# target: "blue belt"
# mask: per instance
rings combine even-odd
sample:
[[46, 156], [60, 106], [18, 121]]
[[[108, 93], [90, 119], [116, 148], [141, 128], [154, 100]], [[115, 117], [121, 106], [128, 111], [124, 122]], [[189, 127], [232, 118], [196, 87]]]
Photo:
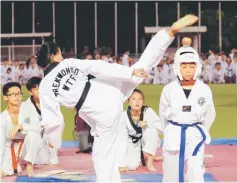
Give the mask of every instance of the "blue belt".
[[205, 141], [206, 140], [206, 136], [203, 130], [197, 125], [202, 124], [199, 122], [191, 124], [180, 124], [176, 122], [171, 121], [167, 121], [170, 123], [176, 126], [180, 126], [181, 128], [181, 140], [180, 145], [179, 162], [179, 182], [184, 182], [184, 162], [185, 158], [184, 157], [185, 153], [186, 137], [186, 129], [189, 127], [196, 127], [200, 132], [203, 138], [200, 143], [196, 146], [192, 154], [192, 156], [196, 156], [201, 146]]

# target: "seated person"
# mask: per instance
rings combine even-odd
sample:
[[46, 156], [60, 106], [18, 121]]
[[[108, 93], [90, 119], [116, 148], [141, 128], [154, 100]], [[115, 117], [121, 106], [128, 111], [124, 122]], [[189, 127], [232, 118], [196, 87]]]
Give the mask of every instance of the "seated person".
[[158, 132], [162, 132], [163, 131], [161, 126], [160, 119], [154, 110], [144, 105], [144, 97], [143, 93], [139, 90], [135, 89], [131, 96], [128, 100], [130, 106], [128, 108], [124, 113], [124, 122], [123, 124], [126, 129], [124, 127], [121, 131], [123, 135], [123, 146], [121, 145], [122, 150], [120, 158], [120, 171], [132, 170], [136, 170], [139, 166], [142, 161], [144, 167], [146, 163], [143, 153], [146, 153], [147, 161], [147, 167], [149, 171], [156, 171], [156, 170], [153, 164], [153, 159], [160, 159], [155, 157], [157, 149], [160, 145], [160, 140]]
[[76, 134], [75, 133], [75, 138], [78, 139], [79, 145], [79, 150], [75, 153], [90, 153], [92, 152], [92, 148], [93, 138], [90, 134], [90, 127], [84, 120], [80, 118], [78, 114], [76, 114], [75, 117], [75, 127], [74, 131]]
[[[18, 174], [21, 170], [21, 166], [19, 162], [19, 158], [21, 154], [22, 149], [25, 145], [29, 146], [33, 146], [35, 142], [34, 136], [32, 134], [24, 135], [17, 131], [23, 130], [23, 126], [19, 124], [18, 120], [19, 116], [19, 111], [22, 99], [22, 93], [20, 84], [15, 82], [9, 82], [3, 86], [2, 90], [4, 99], [7, 103], [7, 108], [1, 114], [1, 121], [0, 125], [1, 131], [1, 140], [0, 159], [1, 177], [8, 175]], [[31, 152], [27, 152], [25, 157], [30, 156], [27, 154]]]
[[220, 63], [216, 63], [215, 66], [215, 68], [212, 73], [212, 82], [215, 83], [219, 83], [217, 84], [221, 83], [225, 83], [224, 77], [224, 73], [222, 69], [221, 68]]
[[[33, 139], [35, 139], [33, 145], [31, 146], [29, 145], [25, 145], [23, 149], [22, 155], [25, 157], [23, 158], [28, 161], [27, 172], [28, 172], [28, 176], [34, 176], [33, 167], [34, 164], [44, 164], [57, 165], [59, 162], [57, 154], [57, 149], [53, 148], [52, 147], [47, 141], [47, 135], [48, 134], [44, 133], [43, 127], [41, 123], [41, 116], [39, 96], [39, 87], [41, 80], [41, 78], [37, 77], [32, 77], [27, 81], [26, 86], [27, 89], [31, 96], [24, 102], [21, 105], [19, 113], [19, 122], [23, 127], [23, 133], [27, 134], [27, 135], [31, 134]], [[27, 156], [24, 156], [24, 155], [24, 151], [29, 152]]]

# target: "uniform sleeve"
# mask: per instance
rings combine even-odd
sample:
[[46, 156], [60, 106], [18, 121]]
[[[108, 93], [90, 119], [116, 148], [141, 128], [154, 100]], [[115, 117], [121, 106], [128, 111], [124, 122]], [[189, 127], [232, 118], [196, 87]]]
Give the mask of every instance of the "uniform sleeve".
[[51, 96], [46, 92], [44, 92], [43, 85], [40, 85], [40, 90], [39, 94], [40, 98], [41, 112], [42, 120], [41, 124], [45, 127], [44, 134], [48, 135], [47, 136], [47, 140], [52, 146], [59, 149], [62, 143], [62, 135], [64, 128], [64, 119], [62, 114], [60, 108], [59, 102], [52, 96]]
[[1, 119], [0, 124], [1, 132], [0, 136], [1, 134], [1, 140], [0, 138], [1, 143], [0, 156], [0, 168], [2, 168], [2, 164], [4, 156], [5, 146], [6, 136], [5, 121], [2, 117], [2, 113], [1, 115]]
[[[174, 37], [170, 37], [165, 29], [159, 31], [151, 40], [144, 51], [140, 58], [138, 62], [137, 62], [133, 65], [130, 67], [138, 69], [139, 68], [143, 68], [148, 72], [154, 67], [156, 68], [163, 56], [166, 50], [172, 42], [174, 39]], [[133, 75], [132, 80], [132, 82], [125, 82], [123, 83], [121, 91], [124, 93], [124, 102], [129, 97], [136, 86], [140, 84], [143, 80], [142, 78], [134, 77]]]
[[[25, 132], [32, 131], [40, 132], [41, 128], [40, 126], [40, 122], [38, 116], [36, 116], [29, 111], [31, 111], [27, 105], [28, 104], [22, 103], [19, 111], [19, 115], [18, 120], [19, 118], [19, 124], [21, 124], [23, 128], [24, 133]], [[26, 121], [27, 119], [29, 122], [28, 124]]]
[[206, 129], [210, 130], [211, 126], [213, 123], [215, 119], [216, 115], [216, 113], [213, 101], [212, 94], [212, 93], [209, 87], [208, 86], [208, 90], [207, 95], [208, 95], [207, 100], [207, 105], [204, 115], [204, 125], [206, 128]]
[[163, 133], [163, 129], [161, 124], [161, 120], [154, 110], [152, 108], [148, 108], [148, 110], [146, 112], [150, 113], [148, 114], [150, 119], [152, 120], [148, 121], [148, 128], [155, 128], [161, 133]]
[[125, 81], [131, 81], [132, 79], [132, 75], [134, 68], [129, 67], [118, 64], [114, 64], [108, 63], [104, 61], [98, 60], [83, 60], [73, 59], [69, 59], [64, 61], [69, 61], [71, 66], [73, 66], [79, 69], [85, 74], [90, 74], [100, 79], [105, 79], [109, 80], [114, 79]]
[[169, 100], [168, 96], [167, 87], [164, 87], [162, 91], [161, 98], [160, 96], [159, 112], [160, 117], [161, 121], [161, 123], [163, 131], [164, 131], [168, 123], [168, 120], [166, 114], [167, 111], [169, 106]]

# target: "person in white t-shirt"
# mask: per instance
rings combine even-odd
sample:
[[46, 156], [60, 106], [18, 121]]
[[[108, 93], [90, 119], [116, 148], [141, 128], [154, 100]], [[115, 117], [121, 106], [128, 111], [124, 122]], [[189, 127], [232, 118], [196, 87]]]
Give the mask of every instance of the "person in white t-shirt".
[[130, 51], [128, 50], [126, 50], [123, 56], [122, 61], [123, 65], [128, 66], [129, 66], [129, 57]]

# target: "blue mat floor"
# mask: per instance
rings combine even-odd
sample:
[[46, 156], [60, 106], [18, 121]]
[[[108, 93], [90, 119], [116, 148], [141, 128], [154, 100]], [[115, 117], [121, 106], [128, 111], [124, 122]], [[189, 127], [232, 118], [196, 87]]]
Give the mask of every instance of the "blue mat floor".
[[[209, 144], [214, 145], [237, 145], [237, 138], [215, 138], [217, 139], [212, 139], [211, 143]], [[63, 141], [62, 147], [65, 148], [74, 148], [78, 147], [78, 141], [74, 140], [75, 141]]]
[[[95, 180], [95, 176], [93, 175], [72, 175], [72, 178], [70, 179], [63, 179], [52, 177], [37, 178], [33, 178], [26, 176], [19, 176], [16, 181], [17, 182], [94, 182]], [[132, 179], [136, 181], [137, 182], [162, 182], [162, 174], [123, 174], [122, 177], [122, 179]], [[205, 182], [216, 182], [214, 178], [213, 178], [211, 174], [206, 173], [204, 176]], [[76, 178], [80, 178], [78, 177], [85, 177], [85, 180], [76, 180]]]

